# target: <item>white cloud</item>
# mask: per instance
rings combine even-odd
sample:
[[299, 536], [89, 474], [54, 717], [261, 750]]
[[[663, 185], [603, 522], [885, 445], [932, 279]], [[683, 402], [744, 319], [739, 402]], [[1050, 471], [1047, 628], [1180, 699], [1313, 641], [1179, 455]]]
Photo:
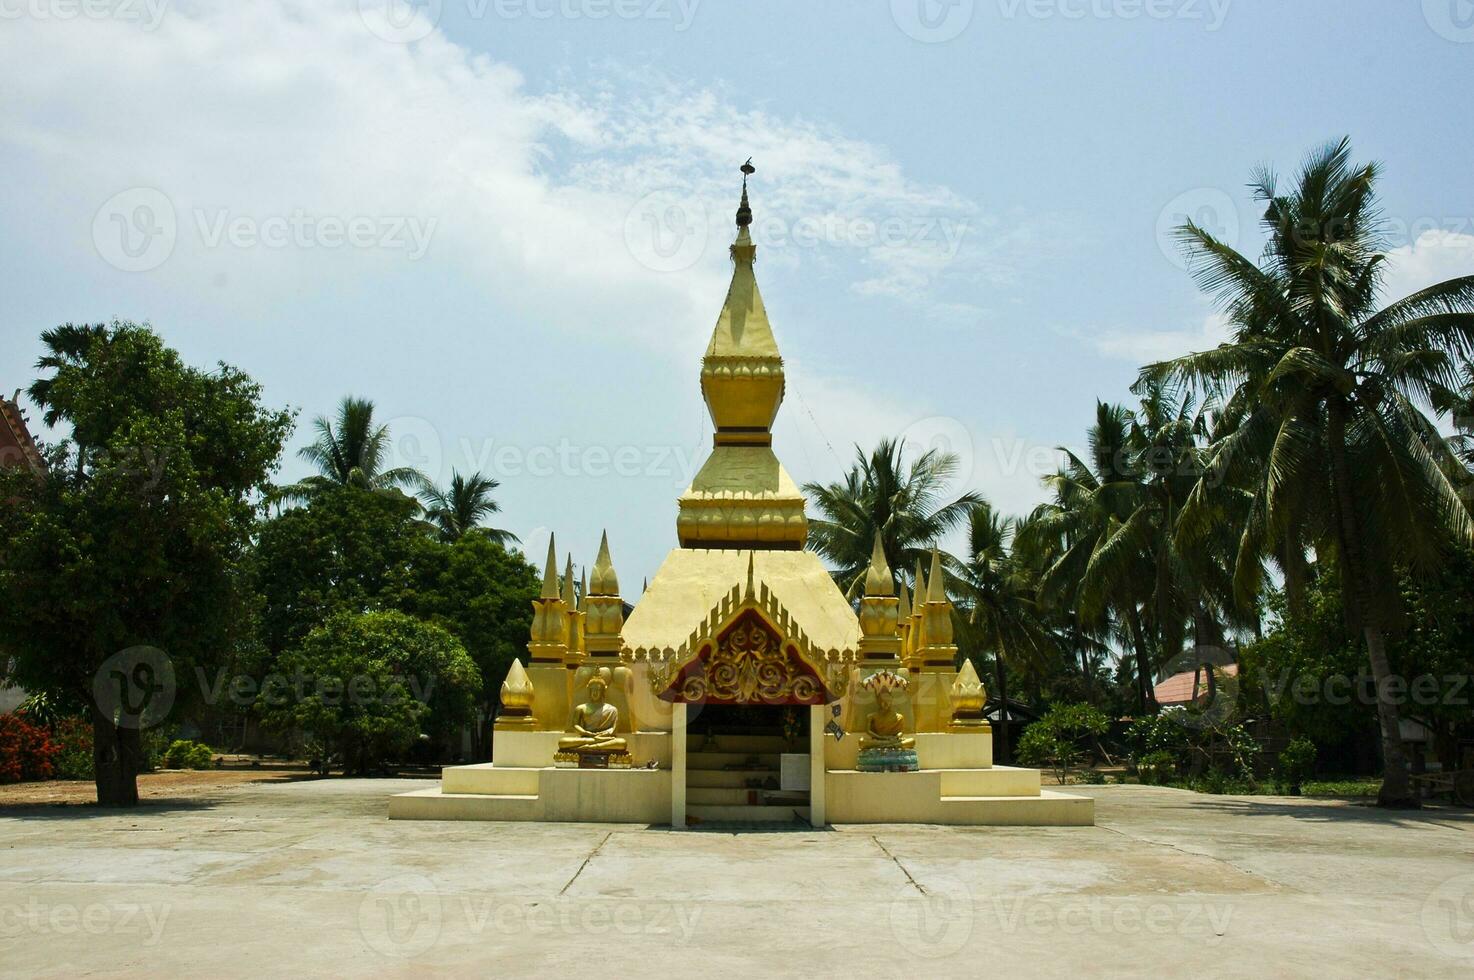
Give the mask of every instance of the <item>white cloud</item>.
[[[1, 34], [0, 139], [49, 190], [77, 202], [77, 214], [59, 216], [77, 244], [88, 243], [93, 212], [121, 191], [144, 186], [166, 194], [175, 212], [178, 239], [168, 260], [148, 274], [172, 291], [214, 296], [211, 284], [227, 273], [253, 282], [252, 301], [267, 306], [324, 277], [378, 276], [409, 260], [407, 250], [219, 245], [221, 229], [240, 219], [259, 233], [265, 223], [418, 219], [430, 232], [429, 249], [470, 281], [552, 328], [610, 331], [665, 347], [664, 324], [686, 317], [706, 318], [723, 288], [739, 161], [751, 153], [761, 165], [758, 230], [788, 233], [764, 249], [768, 262], [824, 261], [837, 256], [861, 291], [913, 300], [971, 258], [942, 228], [967, 227], [977, 209], [947, 189], [910, 181], [885, 150], [808, 120], [737, 107], [721, 88], [683, 85], [656, 74], [603, 69], [599, 85], [531, 93], [518, 72], [432, 32], [415, 44], [386, 43], [366, 28], [355, 0], [260, 0], [170, 8], [153, 31], [124, 20], [10, 20]], [[665, 232], [672, 214], [696, 237], [666, 270], [646, 236]], [[908, 235], [883, 249], [852, 238], [856, 224], [903, 222]], [[841, 228], [807, 244], [796, 232], [809, 225]], [[654, 192], [656, 225], [642, 222]]]
[[1384, 301], [1395, 301], [1434, 284], [1453, 278], [1474, 275], [1474, 235], [1438, 230], [1423, 231], [1412, 244], [1394, 249], [1388, 254], [1383, 289]]
[[1145, 331], [1100, 330], [1086, 332], [1080, 335], [1105, 356], [1125, 360], [1138, 365], [1143, 365], [1182, 356], [1189, 353], [1211, 350], [1229, 339], [1230, 331], [1227, 318], [1220, 314], [1215, 313], [1207, 316], [1198, 327], [1179, 330]]

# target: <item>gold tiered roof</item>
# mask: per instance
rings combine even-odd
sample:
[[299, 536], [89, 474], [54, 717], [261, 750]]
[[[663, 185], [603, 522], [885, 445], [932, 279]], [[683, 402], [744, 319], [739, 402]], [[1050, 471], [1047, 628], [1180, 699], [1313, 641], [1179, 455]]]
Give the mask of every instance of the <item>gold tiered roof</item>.
[[808, 536], [803, 497], [772, 451], [771, 427], [783, 398], [785, 383], [783, 364], [754, 274], [756, 251], [749, 229], [752, 218], [745, 177], [737, 217], [738, 235], [730, 250], [734, 270], [728, 293], [702, 363], [701, 386], [715, 429], [712, 453], [679, 501], [678, 536], [685, 548], [802, 549]]

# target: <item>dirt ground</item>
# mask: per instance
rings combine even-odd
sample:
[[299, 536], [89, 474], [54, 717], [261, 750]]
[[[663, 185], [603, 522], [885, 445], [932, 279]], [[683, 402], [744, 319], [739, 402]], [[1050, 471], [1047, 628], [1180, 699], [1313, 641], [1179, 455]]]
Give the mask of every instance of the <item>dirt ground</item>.
[[[163, 801], [192, 799], [208, 793], [255, 783], [282, 782], [316, 778], [305, 766], [274, 769], [172, 770], [143, 774], [138, 779], [140, 798], [153, 801]], [[96, 799], [94, 784], [90, 781], [68, 780], [45, 781], [0, 785], [0, 813], [9, 807], [48, 804], [63, 806], [94, 804]]]

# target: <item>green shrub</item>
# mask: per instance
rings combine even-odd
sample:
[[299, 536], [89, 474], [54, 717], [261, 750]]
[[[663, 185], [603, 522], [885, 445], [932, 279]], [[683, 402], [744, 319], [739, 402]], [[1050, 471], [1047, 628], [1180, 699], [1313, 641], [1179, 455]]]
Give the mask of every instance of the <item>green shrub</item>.
[[338, 755], [347, 774], [361, 775], [384, 768], [390, 760], [403, 759], [422, 734], [428, 717], [467, 718], [482, 681], [476, 667], [459, 641], [443, 628], [397, 612], [343, 613], [335, 614], [280, 659], [283, 674], [300, 680], [293, 692], [263, 690], [261, 698], [268, 724], [280, 730], [295, 730], [332, 749], [323, 761]]
[[1091, 785], [1102, 785], [1106, 783], [1106, 778], [1105, 774], [1093, 769], [1084, 769], [1078, 775], [1080, 783]]
[[1061, 784], [1067, 782], [1069, 769], [1078, 766], [1085, 755], [1081, 743], [1087, 737], [1100, 735], [1108, 729], [1109, 721], [1103, 713], [1087, 703], [1057, 704], [1051, 707], [1042, 718], [1030, 725], [1018, 742], [1018, 757], [1028, 765], [1048, 766], [1054, 770]]
[[1301, 795], [1303, 781], [1311, 774], [1317, 754], [1316, 745], [1305, 737], [1295, 737], [1280, 754], [1278, 764], [1278, 776], [1288, 789], [1291, 795]]
[[1144, 755], [1135, 760], [1140, 780], [1145, 785], [1165, 785], [1177, 776], [1176, 756], [1172, 751], [1158, 750]]
[[52, 740], [57, 752], [53, 758], [56, 778], [74, 780], [92, 780], [95, 776], [93, 753], [93, 730], [89, 720], [79, 717], [65, 717], [55, 721], [52, 728]]
[[200, 770], [213, 768], [214, 754], [207, 745], [189, 740], [176, 740], [170, 744], [163, 758], [164, 767], [171, 769], [187, 769]]
[[1363, 780], [1334, 780], [1308, 781], [1303, 784], [1302, 794], [1309, 797], [1330, 797], [1334, 798], [1353, 797], [1377, 797], [1381, 784], [1381, 779], [1365, 779]]

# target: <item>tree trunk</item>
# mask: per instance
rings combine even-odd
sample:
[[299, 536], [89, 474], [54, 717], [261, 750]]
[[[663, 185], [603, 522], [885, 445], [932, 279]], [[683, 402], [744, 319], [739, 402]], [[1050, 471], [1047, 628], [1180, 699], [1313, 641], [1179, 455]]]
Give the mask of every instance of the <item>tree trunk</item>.
[[1151, 683], [1153, 672], [1150, 665], [1150, 657], [1146, 647], [1142, 624], [1139, 613], [1135, 606], [1130, 605], [1128, 625], [1135, 653], [1137, 665], [1138, 705], [1139, 712], [1144, 715], [1156, 707], [1154, 692]]
[[1000, 707], [998, 725], [995, 731], [995, 759], [1004, 762], [1010, 760], [1010, 735], [1007, 675], [1004, 655], [1001, 649], [995, 653], [995, 678]]
[[93, 732], [93, 749], [97, 803], [106, 806], [132, 807], [138, 805], [137, 775], [141, 767], [142, 757], [140, 732], [135, 728], [119, 727], [94, 704], [92, 708]]
[[1417, 808], [1420, 804], [1412, 794], [1407, 755], [1403, 744], [1398, 706], [1391, 696], [1390, 685], [1393, 675], [1386, 653], [1385, 641], [1373, 599], [1376, 593], [1363, 545], [1360, 518], [1353, 495], [1345, 444], [1347, 410], [1344, 400], [1337, 394], [1327, 400], [1328, 446], [1332, 469], [1333, 499], [1337, 515], [1337, 525], [1343, 576], [1342, 587], [1363, 633], [1376, 691], [1377, 709], [1383, 748], [1384, 776], [1378, 799], [1378, 806], [1398, 808]]

